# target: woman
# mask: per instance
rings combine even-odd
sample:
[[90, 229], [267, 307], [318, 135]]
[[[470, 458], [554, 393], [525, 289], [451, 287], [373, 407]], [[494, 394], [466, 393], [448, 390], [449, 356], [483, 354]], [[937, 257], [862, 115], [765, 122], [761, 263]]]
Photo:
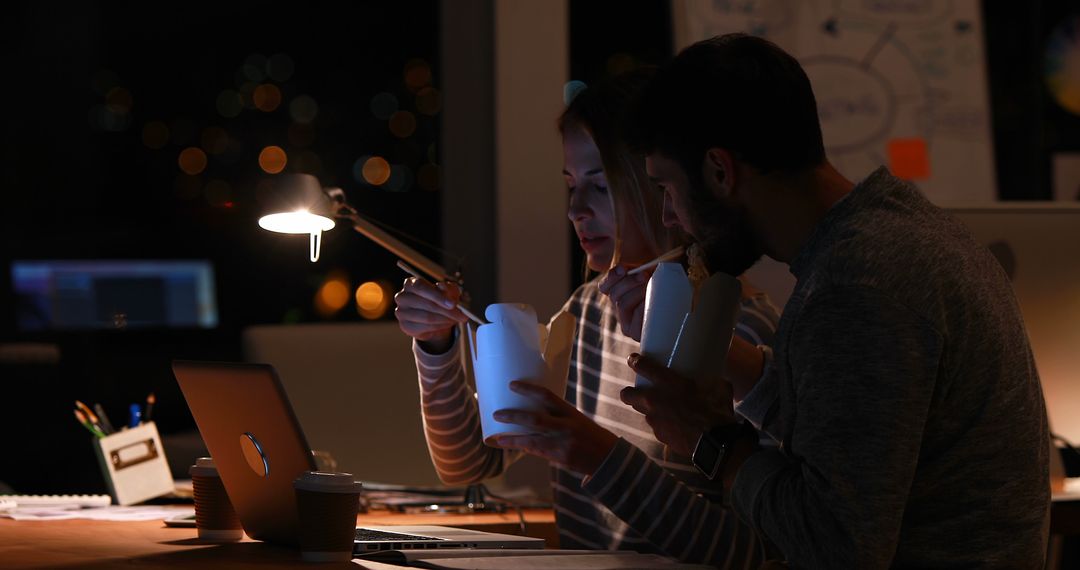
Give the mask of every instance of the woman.
[[[679, 512], [680, 498], [700, 493], [716, 503], [724, 500], [721, 485], [702, 476], [686, 457], [669, 457], [640, 414], [619, 402], [619, 390], [634, 383], [635, 375], [626, 364], [627, 355], [639, 351], [639, 344], [621, 333], [613, 304], [598, 289], [596, 280], [589, 281], [576, 290], [563, 308], [578, 319], [565, 395], [557, 395], [528, 383], [513, 383], [515, 391], [543, 401], [547, 414], [504, 409], [495, 414], [498, 420], [532, 426], [540, 435], [500, 437], [494, 443], [503, 449], [483, 445], [476, 403], [460, 363], [456, 326], [467, 319], [455, 307], [460, 293], [453, 284], [441, 283], [435, 288], [410, 278], [396, 297], [400, 329], [414, 338], [425, 428], [432, 459], [442, 480], [448, 484], [469, 484], [499, 475], [522, 451], [543, 457], [552, 462], [555, 506], [562, 548], [595, 549], [628, 549], [666, 554], [683, 560], [735, 566], [756, 565], [762, 558], [761, 546], [751, 532], [726, 511]], [[635, 91], [648, 80], [649, 74], [639, 70], [585, 89], [571, 103], [557, 122], [563, 139], [564, 171], [570, 198], [568, 213], [591, 271], [601, 273], [616, 265], [637, 266], [669, 250], [682, 236], [673, 236], [661, 223], [662, 195], [649, 183], [642, 158], [630, 152], [618, 139], [617, 126]], [[753, 292], [745, 295], [736, 333], [754, 344], [769, 343], [779, 317], [763, 293]], [[640, 476], [613, 498], [603, 473], [625, 479], [628, 469], [638, 469]], [[627, 500], [641, 506], [624, 521], [611, 512], [625, 507]]]

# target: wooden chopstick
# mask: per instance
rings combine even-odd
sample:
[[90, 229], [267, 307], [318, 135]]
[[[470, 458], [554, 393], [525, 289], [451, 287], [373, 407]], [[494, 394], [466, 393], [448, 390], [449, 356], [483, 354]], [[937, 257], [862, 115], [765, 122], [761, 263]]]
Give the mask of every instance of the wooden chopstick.
[[656, 266], [661, 263], [680, 257], [684, 254], [685, 250], [684, 246], [680, 246], [663, 254], [655, 259], [633, 269], [628, 272], [627, 275], [634, 275]]
[[[430, 283], [416, 270], [400, 259], [396, 265], [404, 271], [410, 274], [417, 279], [426, 283]], [[458, 309], [470, 319], [480, 325], [489, 324], [459, 303], [455, 306]]]

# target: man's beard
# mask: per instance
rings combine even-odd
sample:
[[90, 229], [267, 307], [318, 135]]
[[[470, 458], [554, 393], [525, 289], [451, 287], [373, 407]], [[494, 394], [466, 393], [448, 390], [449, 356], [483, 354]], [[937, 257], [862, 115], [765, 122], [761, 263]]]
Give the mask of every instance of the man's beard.
[[742, 207], [723, 204], [720, 200], [710, 194], [703, 188], [694, 188], [692, 195], [692, 219], [693, 236], [703, 251], [708, 269], [710, 273], [721, 272], [733, 276], [741, 275], [757, 262], [764, 253], [756, 234], [750, 226], [749, 215]]

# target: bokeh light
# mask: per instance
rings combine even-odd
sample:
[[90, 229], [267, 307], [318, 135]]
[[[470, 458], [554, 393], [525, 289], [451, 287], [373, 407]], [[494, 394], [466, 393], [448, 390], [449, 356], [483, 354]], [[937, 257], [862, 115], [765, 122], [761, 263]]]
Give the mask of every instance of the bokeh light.
[[254, 93], [260, 84], [252, 81], [248, 81], [239, 86], [239, 91], [245, 108], [253, 109], [255, 108], [254, 97]]
[[244, 107], [244, 102], [240, 93], [234, 90], [228, 89], [223, 91], [217, 96], [216, 106], [218, 113], [226, 118], [234, 118], [240, 114]]
[[260, 153], [258, 159], [260, 167], [266, 172], [270, 174], [277, 174], [283, 171], [287, 165], [288, 159], [284, 150], [277, 146], [266, 146]]
[[380, 318], [386, 314], [390, 306], [391, 292], [387, 284], [380, 282], [369, 281], [360, 285], [355, 292], [355, 296], [357, 311], [363, 318], [372, 320]]
[[341, 271], [332, 271], [320, 286], [315, 297], [315, 308], [317, 313], [324, 318], [329, 318], [346, 306], [350, 298], [350, 289], [347, 276]]
[[122, 87], [114, 87], [106, 94], [106, 103], [110, 110], [117, 113], [123, 112], [125, 113], [130, 111], [133, 105], [133, 98], [130, 91]]
[[266, 65], [266, 73], [271, 79], [277, 82], [282, 83], [290, 79], [294, 71], [294, 64], [292, 59], [287, 55], [282, 53], [278, 53], [269, 58]]
[[143, 144], [149, 148], [157, 150], [163, 148], [168, 144], [170, 135], [169, 129], [167, 125], [160, 121], [150, 121], [143, 126], [142, 133], [142, 138]]
[[415, 92], [431, 83], [432, 75], [431, 69], [426, 61], [419, 59], [413, 59], [406, 63], [404, 70], [404, 81], [406, 85], [411, 91]]
[[281, 103], [282, 97], [280, 89], [276, 86], [268, 83], [264, 83], [255, 88], [252, 95], [252, 100], [256, 108], [264, 112], [271, 112], [277, 109]]
[[290, 114], [295, 122], [303, 124], [309, 124], [313, 122], [318, 113], [318, 104], [313, 98], [307, 95], [300, 95], [293, 99], [290, 104]]
[[389, 120], [392, 115], [399, 110], [399, 103], [397, 99], [393, 94], [386, 92], [380, 92], [373, 97], [370, 104], [371, 111], [376, 118], [383, 120]]
[[431, 87], [424, 87], [416, 94], [416, 105], [417, 111], [424, 114], [433, 116], [439, 113], [441, 109], [441, 95], [439, 91]]
[[412, 135], [416, 129], [416, 118], [410, 111], [398, 111], [392, 115], [388, 123], [389, 128], [392, 133], [399, 138], [406, 138]]
[[291, 145], [302, 148], [309, 146], [314, 143], [316, 136], [316, 131], [312, 125], [300, 123], [292, 123], [288, 129], [288, 138]]
[[568, 105], [587, 87], [586, 83], [579, 80], [571, 80], [564, 85], [563, 90], [563, 95], [564, 105]]
[[267, 64], [267, 60], [265, 56], [256, 53], [249, 56], [245, 61], [241, 68], [242, 75], [247, 79], [253, 82], [262, 82], [265, 78], [265, 71]]
[[619, 75], [636, 69], [638, 65], [636, 59], [630, 54], [620, 52], [614, 54], [609, 57], [606, 63], [606, 67], [608, 75], [613, 76]]
[[203, 129], [200, 139], [203, 150], [209, 154], [216, 155], [220, 155], [226, 152], [229, 147], [229, 137], [226, 131], [220, 127], [213, 126]]
[[419, 169], [417, 176], [417, 184], [423, 189], [429, 191], [434, 191], [438, 190], [440, 183], [440, 170], [438, 166], [434, 164], [426, 164]]
[[207, 165], [207, 156], [201, 149], [194, 147], [189, 147], [182, 150], [178, 157], [178, 163], [180, 170], [189, 175], [197, 175], [203, 172]]
[[381, 157], [376, 156], [366, 159], [362, 167], [362, 175], [365, 182], [372, 185], [378, 186], [387, 182], [391, 174], [391, 170], [389, 165], [386, 160]]
[[100, 130], [114, 132], [125, 131], [131, 122], [131, 114], [125, 109], [108, 105], [94, 105], [89, 112], [88, 119], [91, 126]]
[[413, 173], [406, 165], [395, 164], [390, 166], [390, 175], [381, 187], [384, 191], [397, 192], [409, 190], [412, 186], [413, 182]]
[[232, 207], [232, 190], [229, 184], [221, 180], [216, 179], [209, 181], [204, 189], [204, 195], [208, 203], [212, 206], [226, 208]]

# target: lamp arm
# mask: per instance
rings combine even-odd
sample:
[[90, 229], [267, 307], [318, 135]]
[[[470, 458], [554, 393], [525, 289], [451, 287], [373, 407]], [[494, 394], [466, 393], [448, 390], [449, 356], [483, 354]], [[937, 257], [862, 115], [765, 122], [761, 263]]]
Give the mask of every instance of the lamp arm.
[[359, 216], [351, 207], [345, 204], [340, 204], [337, 217], [348, 219], [352, 224], [353, 229], [437, 281], [459, 280], [448, 272], [440, 265], [403, 243], [375, 225]]

